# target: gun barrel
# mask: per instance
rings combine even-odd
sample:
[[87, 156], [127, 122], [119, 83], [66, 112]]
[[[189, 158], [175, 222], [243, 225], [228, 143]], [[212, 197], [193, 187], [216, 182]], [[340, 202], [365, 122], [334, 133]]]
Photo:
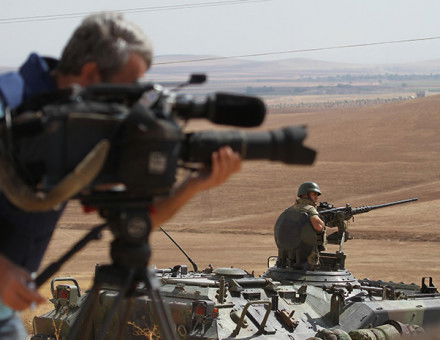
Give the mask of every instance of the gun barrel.
[[[334, 208], [321, 211], [319, 211], [319, 214], [323, 216], [340, 212], [344, 212], [349, 215], [354, 215], [368, 212], [372, 210], [402, 204], [411, 202], [416, 201], [419, 199], [417, 198], [411, 198], [409, 199], [408, 199], [392, 202], [377, 205], [365, 206], [355, 208], [345, 207]], [[349, 216], [346, 217], [349, 218]], [[347, 210], [350, 209], [349, 211]]]
[[352, 210], [352, 213], [353, 215], [362, 213], [377, 209], [407, 203], [411, 202], [416, 201], [419, 199], [417, 198], [411, 198], [409, 199], [401, 200], [387, 203], [376, 205], [359, 207]]

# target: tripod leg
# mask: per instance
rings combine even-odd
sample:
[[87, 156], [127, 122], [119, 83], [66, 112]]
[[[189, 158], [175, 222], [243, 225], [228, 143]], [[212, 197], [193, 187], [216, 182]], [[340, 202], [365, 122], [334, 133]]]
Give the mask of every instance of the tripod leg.
[[152, 273], [149, 269], [147, 269], [146, 276], [147, 281], [147, 285], [154, 310], [159, 320], [160, 327], [161, 339], [174, 340], [179, 340], [175, 332], [175, 326], [170, 314], [169, 309], [165, 305], [161, 296], [159, 289], [160, 285], [156, 277]]
[[123, 311], [121, 316], [122, 316], [119, 323], [118, 332], [116, 339], [123, 339], [123, 331], [127, 328], [128, 320], [131, 310], [133, 302], [134, 297], [129, 297], [125, 302], [124, 310]]
[[94, 311], [98, 301], [101, 284], [95, 281], [91, 290], [88, 294], [85, 301], [78, 314], [70, 329], [68, 334], [66, 340], [93, 340], [92, 328]]
[[[120, 308], [121, 304], [126, 296], [129, 289], [132, 287], [133, 283], [134, 273], [134, 268], [129, 270], [127, 278], [124, 283], [119, 290], [119, 293], [116, 298], [108, 312], [106, 314], [103, 323], [100, 328], [97, 334], [98, 334], [97, 339], [104, 339], [107, 333], [110, 326], [112, 320], [117, 312]], [[119, 329], [118, 332], [122, 332], [122, 330], [125, 329], [125, 325], [123, 325], [123, 329]]]
[[74, 255], [81, 250], [91, 241], [100, 239], [101, 235], [101, 231], [109, 224], [105, 223], [95, 227], [88, 233], [82, 238], [70, 249], [58, 259], [47, 267], [39, 274], [35, 280], [35, 283], [38, 289], [44, 283], [60, 269], [62, 265], [70, 259]]

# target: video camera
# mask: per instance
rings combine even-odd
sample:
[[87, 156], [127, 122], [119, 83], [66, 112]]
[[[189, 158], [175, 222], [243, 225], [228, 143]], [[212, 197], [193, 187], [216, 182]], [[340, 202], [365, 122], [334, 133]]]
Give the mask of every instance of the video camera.
[[[114, 236], [110, 249], [112, 264], [100, 266], [95, 273], [94, 285], [69, 332], [68, 339], [89, 339], [94, 308], [102, 286], [109, 285], [119, 287], [119, 295], [106, 315], [98, 333], [103, 338], [120, 306], [122, 298], [136, 296], [133, 288], [141, 284], [147, 288], [160, 324], [161, 338], [174, 339], [175, 327], [160, 296], [158, 285], [147, 268], [151, 252], [149, 241], [152, 223], [147, 207], [157, 196], [169, 194], [175, 183], [178, 167], [208, 166], [213, 152], [227, 144], [245, 159], [266, 159], [292, 164], [312, 164], [316, 153], [302, 144], [306, 134], [305, 127], [288, 127], [272, 131], [245, 132], [241, 130], [184, 132], [182, 122], [195, 118], [205, 118], [215, 123], [247, 127], [260, 126], [267, 110], [259, 98], [217, 92], [200, 100], [154, 84], [132, 84], [128, 85], [102, 84], [84, 88], [74, 88], [45, 96], [26, 104], [13, 114], [7, 112], [0, 133], [0, 188], [12, 203], [24, 210], [31, 211], [49, 210], [58, 204], [74, 197], [79, 198], [83, 205], [96, 207], [106, 223], [96, 226], [55, 262], [51, 264], [34, 280], [38, 288], [70, 258], [90, 241], [97, 238], [104, 228], [109, 227]], [[203, 82], [204, 77], [191, 77], [190, 84]], [[118, 328], [123, 329], [125, 325], [121, 323]]]
[[[175, 184], [177, 167], [198, 164], [209, 164], [212, 152], [227, 144], [244, 159], [264, 159], [292, 164], [313, 164], [316, 152], [302, 145], [307, 130], [302, 126], [288, 127], [270, 131], [246, 132], [242, 130], [220, 131], [205, 131], [184, 133], [181, 122], [195, 118], [203, 118], [215, 123], [246, 127], [259, 126], [264, 119], [266, 111], [263, 101], [255, 97], [223, 93], [218, 93], [199, 99], [170, 90], [155, 84], [101, 84], [84, 88], [72, 88], [40, 99], [32, 105], [25, 106], [22, 113], [6, 117], [6, 124], [2, 127], [3, 153], [13, 156], [14, 168], [19, 176], [33, 190], [40, 187], [45, 193], [70, 191], [52, 199], [59, 201], [74, 194], [87, 204], [99, 207], [117, 204], [149, 204], [157, 195], [167, 195]], [[204, 82], [203, 76], [192, 76], [188, 84]], [[83, 161], [88, 159], [87, 166], [93, 168], [87, 176], [83, 176], [84, 168]], [[74, 178], [60, 189], [56, 187], [69, 176]], [[82, 184], [71, 186], [76, 180]], [[32, 206], [22, 209], [33, 210]], [[98, 156], [90, 154], [98, 152]]]

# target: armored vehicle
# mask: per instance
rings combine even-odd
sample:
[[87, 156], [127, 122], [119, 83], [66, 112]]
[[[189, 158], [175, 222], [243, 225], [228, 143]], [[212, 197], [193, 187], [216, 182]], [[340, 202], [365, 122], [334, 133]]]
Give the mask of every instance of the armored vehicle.
[[[186, 254], [194, 269], [189, 271], [187, 265], [178, 265], [173, 268], [153, 270], [160, 283], [159, 289], [164, 303], [171, 312], [177, 339], [187, 340], [238, 339], [284, 340], [317, 338], [324, 339], [355, 340], [396, 339], [421, 333], [426, 329], [440, 323], [440, 295], [431, 277], [422, 277], [420, 285], [358, 279], [345, 267], [346, 256], [342, 248], [345, 237], [342, 230], [342, 240], [336, 252], [320, 251], [318, 265], [312, 269], [300, 269], [277, 266], [275, 256], [268, 258], [268, 270], [261, 276], [257, 277], [239, 268], [207, 268], [200, 271], [195, 263]], [[147, 287], [138, 286], [130, 297], [117, 312], [110, 308], [120, 293], [114, 286], [101, 287], [94, 311], [88, 316], [92, 331], [91, 339], [168, 339], [161, 334], [160, 322]], [[52, 282], [54, 310], [33, 319], [34, 335], [31, 340], [62, 339], [67, 336], [87, 294], [81, 294], [78, 283], [72, 278], [56, 278]], [[100, 332], [105, 318], [110, 321], [105, 332]]]

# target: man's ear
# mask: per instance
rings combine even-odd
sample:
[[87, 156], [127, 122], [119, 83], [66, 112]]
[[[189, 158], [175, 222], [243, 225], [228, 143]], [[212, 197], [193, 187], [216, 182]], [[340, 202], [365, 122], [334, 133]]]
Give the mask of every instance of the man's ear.
[[81, 85], [83, 86], [87, 86], [99, 83], [101, 82], [101, 77], [98, 65], [96, 62], [87, 62], [82, 66], [80, 75], [79, 76]]

